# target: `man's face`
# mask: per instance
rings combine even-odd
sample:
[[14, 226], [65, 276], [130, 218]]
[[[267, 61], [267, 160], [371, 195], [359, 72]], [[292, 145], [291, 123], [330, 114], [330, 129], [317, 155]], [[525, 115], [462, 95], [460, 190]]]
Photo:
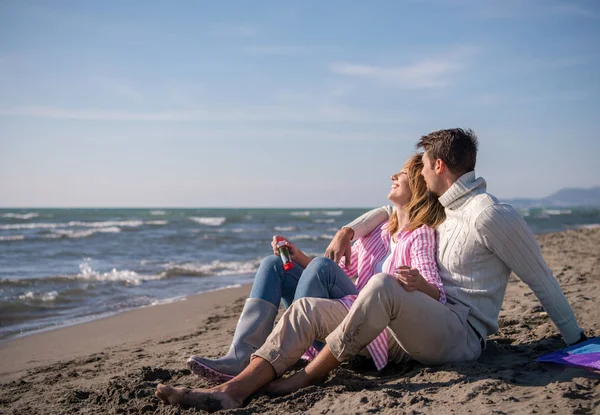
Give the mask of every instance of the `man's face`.
[[427, 152], [424, 152], [423, 157], [422, 155], [423, 165], [422, 174], [427, 185], [427, 189], [431, 192], [437, 195], [436, 189], [437, 180], [438, 178], [433, 168], [434, 164], [428, 156]]

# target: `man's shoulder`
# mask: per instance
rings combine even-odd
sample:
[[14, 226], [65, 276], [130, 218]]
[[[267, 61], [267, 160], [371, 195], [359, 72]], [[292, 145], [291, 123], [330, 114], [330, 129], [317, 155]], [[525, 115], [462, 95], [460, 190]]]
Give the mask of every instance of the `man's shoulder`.
[[516, 209], [511, 205], [500, 201], [494, 196], [488, 193], [483, 193], [474, 197], [474, 203], [476, 207], [474, 210], [476, 211], [475, 218], [476, 222], [489, 224], [492, 222], [500, 222], [511, 221], [520, 216]]

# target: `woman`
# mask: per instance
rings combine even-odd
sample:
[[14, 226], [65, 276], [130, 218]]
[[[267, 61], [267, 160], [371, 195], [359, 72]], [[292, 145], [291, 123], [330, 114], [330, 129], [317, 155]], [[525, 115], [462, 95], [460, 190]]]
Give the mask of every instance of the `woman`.
[[[262, 345], [271, 331], [280, 300], [288, 307], [292, 300], [304, 297], [339, 299], [349, 310], [358, 293], [373, 275], [382, 272], [396, 274], [399, 281], [408, 291], [419, 290], [439, 301], [445, 302], [445, 297], [437, 269], [435, 255], [436, 249], [434, 228], [444, 220], [443, 207], [435, 200], [427, 197], [426, 186], [421, 174], [423, 166], [420, 153], [408, 159], [401, 171], [391, 177], [393, 183], [387, 198], [394, 204], [394, 213], [389, 220], [366, 237], [359, 240], [353, 245], [350, 265], [346, 267], [344, 257], [339, 266], [327, 258], [309, 258], [291, 242], [287, 243], [290, 254], [296, 265], [291, 271], [284, 271], [279, 257], [271, 256], [265, 259], [259, 268], [250, 297], [247, 301], [237, 326], [232, 345], [227, 355], [220, 359], [212, 360], [194, 356], [187, 363], [193, 373], [217, 382], [229, 379], [240, 372], [247, 366], [251, 354]], [[379, 370], [387, 363], [387, 336], [385, 331], [367, 347]], [[356, 276], [356, 286], [350, 280]], [[277, 247], [272, 243], [275, 254]]]

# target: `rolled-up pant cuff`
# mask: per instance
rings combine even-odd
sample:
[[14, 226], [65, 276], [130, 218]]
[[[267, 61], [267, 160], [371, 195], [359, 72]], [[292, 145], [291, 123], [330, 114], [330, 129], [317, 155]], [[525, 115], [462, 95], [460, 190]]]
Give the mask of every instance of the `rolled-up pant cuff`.
[[252, 354], [252, 358], [259, 357], [263, 359], [269, 363], [273, 368], [275, 372], [277, 377], [281, 377], [285, 373], [289, 367], [288, 361], [287, 357], [283, 355], [280, 351], [273, 351], [275, 350], [267, 351], [268, 350], [263, 351], [262, 348]]

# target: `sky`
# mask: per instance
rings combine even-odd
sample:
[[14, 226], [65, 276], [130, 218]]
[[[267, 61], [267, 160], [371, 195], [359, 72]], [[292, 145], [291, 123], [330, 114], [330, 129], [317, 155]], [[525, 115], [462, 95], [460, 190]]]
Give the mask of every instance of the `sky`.
[[0, 4], [0, 207], [371, 207], [386, 204], [391, 175], [400, 169], [421, 136], [438, 129], [458, 127], [473, 128], [481, 143], [475, 172], [486, 179], [489, 191], [500, 198], [544, 197], [564, 187], [591, 187], [600, 185], [600, 46], [600, 1], [534, 0], [404, 0], [359, 2], [345, 1], [64, 1], [2, 0]]

